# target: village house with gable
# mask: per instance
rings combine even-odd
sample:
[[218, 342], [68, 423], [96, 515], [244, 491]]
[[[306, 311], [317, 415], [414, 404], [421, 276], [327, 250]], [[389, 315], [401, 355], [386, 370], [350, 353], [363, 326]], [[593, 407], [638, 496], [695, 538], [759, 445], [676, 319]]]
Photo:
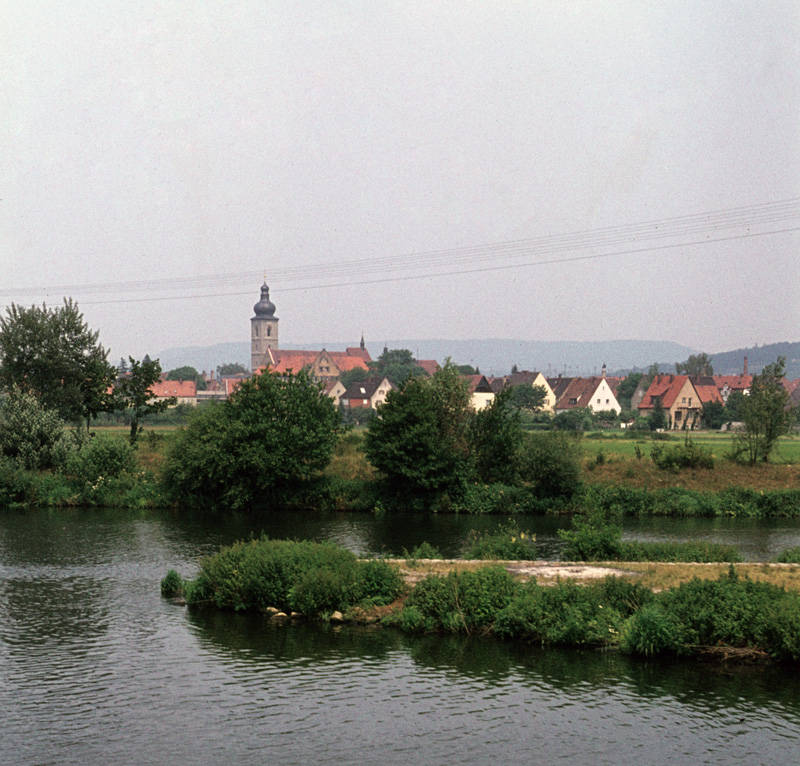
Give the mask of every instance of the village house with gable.
[[687, 375], [657, 375], [651, 383], [638, 407], [640, 415], [647, 416], [653, 412], [658, 399], [668, 419], [668, 428], [675, 430], [699, 427], [703, 404], [714, 401], [721, 403], [722, 399], [711, 375], [692, 378]]
[[555, 411], [556, 399], [556, 395], [547, 379], [541, 372], [519, 371], [512, 374], [504, 379], [504, 386], [541, 386], [545, 391], [545, 399], [542, 411], [551, 413]]
[[388, 378], [373, 376], [352, 384], [340, 397], [341, 406], [353, 409], [362, 408], [376, 409], [385, 402], [389, 392], [395, 388]]
[[622, 409], [609, 383], [605, 377], [593, 376], [588, 378], [582, 378], [578, 377], [549, 379], [548, 382], [556, 397], [556, 402], [554, 408], [556, 414], [578, 408], [587, 408], [593, 412], [612, 411], [619, 415]]

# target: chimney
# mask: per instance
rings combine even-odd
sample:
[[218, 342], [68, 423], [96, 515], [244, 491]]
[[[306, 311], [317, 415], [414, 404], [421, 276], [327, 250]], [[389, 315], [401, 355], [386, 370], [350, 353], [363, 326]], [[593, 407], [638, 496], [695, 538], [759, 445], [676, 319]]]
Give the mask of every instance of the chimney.
[[748, 375], [748, 357], [744, 356], [743, 373], [744, 377]]
[[602, 378], [606, 378], [607, 368], [605, 362], [601, 368]]

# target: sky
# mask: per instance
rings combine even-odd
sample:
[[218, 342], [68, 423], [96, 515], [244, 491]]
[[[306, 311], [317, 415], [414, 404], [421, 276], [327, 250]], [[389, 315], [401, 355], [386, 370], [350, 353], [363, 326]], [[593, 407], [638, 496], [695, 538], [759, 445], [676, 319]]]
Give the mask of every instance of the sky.
[[157, 353], [166, 348], [249, 340], [249, 321], [265, 276], [280, 319], [281, 345], [365, 341], [377, 352], [386, 339], [665, 340], [712, 353], [781, 341], [800, 341], [800, 6], [796, 1], [527, 2], [298, 2], [167, 0], [115, 3], [0, 0], [0, 308], [75, 300], [113, 358]]

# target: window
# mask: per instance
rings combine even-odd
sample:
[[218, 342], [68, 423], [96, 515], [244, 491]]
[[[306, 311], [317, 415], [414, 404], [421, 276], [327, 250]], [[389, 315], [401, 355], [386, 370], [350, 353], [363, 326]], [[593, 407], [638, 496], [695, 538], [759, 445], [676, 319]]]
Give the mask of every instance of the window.
[[268, 325], [267, 328], [267, 335], [268, 337], [271, 336], [271, 326]]
[[570, 398], [569, 402], [571, 406], [572, 405], [577, 405], [578, 401], [577, 398]]
[[692, 405], [692, 397], [689, 397], [688, 402], [688, 406], [691, 407]]
[[678, 409], [675, 413], [675, 420], [677, 421], [681, 419], [681, 411], [679, 410]]
[[683, 397], [682, 400], [682, 404], [686, 404], [686, 397]]

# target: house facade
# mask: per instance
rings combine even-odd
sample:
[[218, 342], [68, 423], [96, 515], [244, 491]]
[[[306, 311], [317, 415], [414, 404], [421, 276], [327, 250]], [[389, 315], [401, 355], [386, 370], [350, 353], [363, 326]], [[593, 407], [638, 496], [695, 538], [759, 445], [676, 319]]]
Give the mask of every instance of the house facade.
[[576, 408], [587, 408], [593, 412], [614, 411], [618, 416], [622, 409], [606, 377], [593, 376], [588, 378], [561, 378], [555, 379], [555, 388], [554, 392], [556, 396], [555, 413], [565, 412]]
[[387, 378], [371, 377], [353, 384], [340, 397], [341, 406], [353, 409], [366, 408], [376, 409], [385, 402], [388, 394], [395, 387]]
[[659, 375], [654, 378], [638, 407], [639, 415], [648, 416], [653, 412], [658, 400], [668, 419], [668, 428], [675, 430], [686, 428], [692, 428], [699, 424], [699, 420], [702, 409], [702, 401], [689, 376], [683, 375]]

